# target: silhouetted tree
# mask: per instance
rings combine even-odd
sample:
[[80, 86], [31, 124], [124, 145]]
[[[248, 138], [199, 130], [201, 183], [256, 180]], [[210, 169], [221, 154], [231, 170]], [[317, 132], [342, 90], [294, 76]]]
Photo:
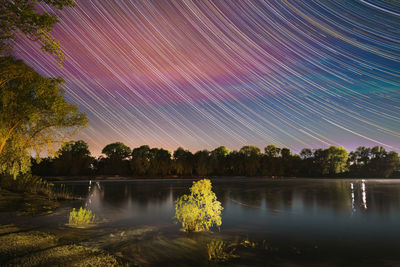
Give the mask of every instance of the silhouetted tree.
[[363, 146], [359, 146], [356, 150], [349, 153], [348, 163], [350, 172], [353, 176], [357, 176], [358, 177], [368, 175], [367, 171], [371, 156], [371, 148], [367, 148]]
[[203, 151], [199, 151], [194, 154], [194, 167], [196, 175], [205, 176], [209, 175], [212, 171], [211, 164], [210, 156], [210, 152], [207, 150], [201, 150]]
[[148, 145], [144, 145], [137, 148], [133, 149], [132, 153], [131, 168], [132, 171], [134, 175], [137, 175], [142, 176], [147, 174], [150, 166], [151, 157], [150, 152], [150, 148]]
[[193, 174], [193, 155], [190, 151], [186, 150], [185, 150], [181, 147], [179, 147], [174, 153], [173, 155], [176, 174], [179, 175], [189, 176]]
[[102, 149], [102, 153], [106, 155], [109, 158], [115, 160], [122, 160], [126, 159], [131, 156], [131, 149], [127, 146], [124, 144], [120, 142], [116, 142], [107, 145]]
[[228, 156], [231, 152], [224, 146], [220, 146], [210, 152], [211, 167], [213, 176], [214, 175], [225, 175], [229, 173], [227, 164]]
[[148, 173], [152, 176], [152, 175], [159, 176], [164, 176], [169, 175], [172, 169], [172, 159], [171, 152], [168, 151], [164, 149], [162, 149], [154, 148], [150, 150], [150, 165]]
[[129, 158], [131, 155], [131, 148], [120, 142], [117, 142], [106, 145], [101, 152], [107, 156], [99, 159], [99, 172], [103, 174], [116, 175], [127, 175], [131, 173], [129, 163]]
[[158, 148], [151, 148], [146, 145], [136, 148], [130, 153], [130, 149], [121, 143], [114, 143], [106, 146], [103, 150], [105, 157], [99, 157], [98, 162], [91, 158], [86, 144], [82, 141], [66, 143], [59, 152], [59, 157], [55, 159], [48, 158], [42, 159], [41, 164], [33, 163], [32, 171], [36, 174], [43, 175], [85, 175], [88, 171], [88, 164], [92, 161], [97, 168], [99, 174], [109, 174], [147, 176], [163, 176], [174, 174], [185, 176], [197, 175], [202, 176], [212, 175], [241, 176], [253, 176], [257, 175], [266, 176], [303, 177], [389, 177], [400, 176], [400, 159], [398, 153], [394, 151], [387, 152], [383, 147], [376, 147], [372, 148], [360, 147], [348, 154], [344, 148], [333, 146], [326, 149], [317, 149], [313, 151], [309, 148], [302, 149], [300, 155], [294, 154], [287, 148], [279, 148], [274, 145], [268, 145], [262, 154], [257, 146], [244, 146], [238, 151], [230, 151], [222, 146], [217, 148], [210, 152], [206, 150], [197, 151], [194, 155], [189, 151], [180, 147], [175, 151], [172, 158], [170, 151]]
[[67, 176], [69, 175], [73, 176], [82, 175], [90, 175], [92, 170], [91, 171], [91, 166], [94, 162], [94, 158], [90, 154], [87, 143], [81, 140], [77, 141], [73, 141], [65, 143], [58, 152], [58, 155], [53, 161], [55, 171], [55, 175]]
[[315, 172], [313, 171], [314, 167], [313, 160], [313, 154], [311, 149], [309, 148], [303, 148], [300, 153], [301, 161], [300, 165], [299, 176], [306, 177], [311, 177], [313, 176]]
[[282, 171], [281, 160], [279, 157], [281, 150], [281, 149], [276, 146], [272, 144], [271, 144], [264, 148], [264, 153], [261, 158], [261, 167], [260, 174], [266, 176], [281, 176], [283, 175]]
[[240, 157], [242, 161], [243, 167], [242, 173], [239, 175], [253, 176], [257, 175], [259, 170], [260, 166], [261, 153], [259, 148], [255, 146], [243, 146], [239, 151]]
[[394, 151], [387, 152], [382, 146], [376, 146], [371, 149], [371, 158], [369, 163], [367, 166], [369, 177], [382, 177], [386, 178], [390, 176], [396, 169], [400, 163], [400, 161], [398, 153]]
[[265, 147], [264, 151], [266, 156], [270, 158], [275, 158], [279, 156], [281, 149], [276, 146], [272, 144], [271, 144], [266, 147]]

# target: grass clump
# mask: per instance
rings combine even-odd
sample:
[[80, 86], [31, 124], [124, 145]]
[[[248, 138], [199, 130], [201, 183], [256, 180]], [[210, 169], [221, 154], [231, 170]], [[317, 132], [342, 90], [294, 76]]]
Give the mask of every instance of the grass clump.
[[9, 190], [15, 192], [22, 192], [38, 194], [50, 196], [52, 193], [53, 184], [48, 182], [37, 176], [33, 175], [29, 173], [19, 175], [15, 178], [10, 176], [5, 176], [1, 177], [1, 187]]
[[68, 200], [75, 199], [65, 186], [66, 185], [62, 185], [56, 188], [53, 183], [47, 181], [37, 176], [27, 173], [25, 174], [21, 174], [16, 177], [8, 176], [0, 176], [0, 187], [1, 187], [10, 191], [15, 192], [29, 193], [34, 194], [41, 195], [53, 200]]
[[77, 212], [75, 209], [75, 207], [70, 213], [69, 220], [69, 224], [72, 225], [77, 226], [81, 226], [89, 224], [94, 222], [95, 218], [95, 216], [91, 210], [87, 209], [85, 209], [81, 207]]
[[231, 245], [221, 240], [212, 240], [211, 242], [207, 244], [207, 248], [208, 256], [209, 261], [218, 261], [223, 262], [228, 261], [228, 260], [233, 258], [237, 258], [238, 256], [234, 254], [234, 253], [236, 249], [232, 247], [236, 245], [235, 244]]
[[178, 198], [175, 203], [175, 208], [176, 210], [175, 217], [182, 225], [183, 229], [187, 232], [192, 232], [207, 231], [214, 225], [219, 226], [222, 224], [221, 213], [223, 208], [212, 190], [211, 180], [204, 179], [193, 183], [192, 187], [190, 189], [190, 195], [184, 195]]

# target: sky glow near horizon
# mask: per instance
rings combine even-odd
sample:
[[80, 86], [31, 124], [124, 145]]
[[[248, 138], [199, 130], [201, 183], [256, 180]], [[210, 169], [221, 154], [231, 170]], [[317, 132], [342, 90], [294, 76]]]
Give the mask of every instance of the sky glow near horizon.
[[325, 148], [331, 145], [343, 146], [350, 151], [361, 145], [368, 146], [383, 145], [386, 149], [400, 151], [400, 6], [394, 1], [267, 1], [91, 1], [76, 0], [75, 7], [56, 12], [61, 19], [53, 31], [66, 56], [61, 69], [54, 58], [41, 52], [38, 45], [19, 39], [16, 46], [16, 55], [44, 75], [64, 77], [66, 98], [88, 115], [91, 124], [74, 139], [82, 139], [89, 143], [92, 153], [98, 156], [105, 144], [120, 141], [133, 148], [144, 144], [173, 150], [180, 146], [190, 150], [211, 149], [223, 145], [232, 150], [245, 145], [256, 145], [262, 149], [269, 144], [290, 148], [294, 153], [305, 147]]

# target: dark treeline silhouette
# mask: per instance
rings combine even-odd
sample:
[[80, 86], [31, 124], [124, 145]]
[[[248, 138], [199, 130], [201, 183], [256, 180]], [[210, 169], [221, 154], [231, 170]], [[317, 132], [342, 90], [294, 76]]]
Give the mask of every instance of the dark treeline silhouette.
[[306, 148], [302, 150], [299, 155], [293, 153], [287, 148], [280, 148], [274, 145], [265, 146], [263, 153], [257, 146], [244, 146], [239, 150], [229, 151], [226, 147], [221, 146], [211, 151], [203, 150], [193, 153], [180, 147], [172, 153], [162, 148], [151, 148], [145, 145], [132, 149], [120, 142], [113, 143], [104, 147], [102, 151], [103, 156], [98, 158], [92, 157], [86, 143], [82, 140], [69, 142], [63, 145], [55, 158], [45, 158], [38, 162], [32, 159], [32, 174], [44, 176], [69, 176], [112, 175], [146, 177], [158, 177], [174, 175], [179, 176], [257, 176], [282, 177], [400, 177], [400, 159], [398, 153], [394, 151], [387, 152], [383, 147], [377, 146], [372, 148], [360, 147], [349, 153], [342, 147], [332, 146], [326, 149], [312, 149]]

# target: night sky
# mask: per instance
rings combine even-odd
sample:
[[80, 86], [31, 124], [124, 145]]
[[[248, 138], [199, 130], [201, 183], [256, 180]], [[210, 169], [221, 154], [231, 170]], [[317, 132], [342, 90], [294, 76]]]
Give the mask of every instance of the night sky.
[[98, 155], [105, 144], [120, 141], [133, 148], [144, 144], [173, 150], [180, 146], [190, 150], [212, 149], [223, 144], [232, 150], [245, 145], [257, 145], [262, 149], [270, 143], [297, 151], [304, 147], [325, 148], [331, 145], [343, 146], [350, 151], [361, 145], [368, 146], [383, 145], [386, 149], [400, 151], [400, 5], [398, 1], [272, 1], [156, 1], [76, 0], [75, 7], [56, 12], [60, 19], [53, 32], [67, 57], [60, 69], [55, 58], [41, 52], [38, 44], [22, 40], [17, 41], [16, 54], [41, 74], [64, 77], [67, 100], [77, 105], [89, 117], [90, 125], [75, 138], [87, 141], [93, 154]]

